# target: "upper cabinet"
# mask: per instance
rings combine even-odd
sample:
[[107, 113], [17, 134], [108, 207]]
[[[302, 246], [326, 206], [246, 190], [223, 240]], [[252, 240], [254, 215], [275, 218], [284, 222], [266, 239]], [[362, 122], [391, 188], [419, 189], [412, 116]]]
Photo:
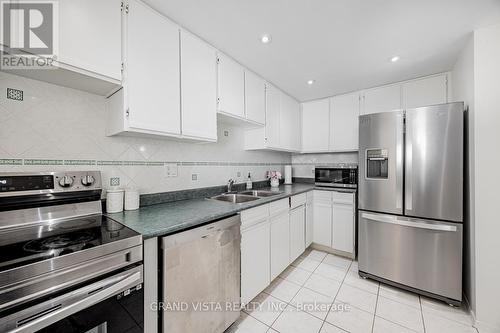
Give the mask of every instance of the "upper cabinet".
[[223, 113], [242, 118], [245, 118], [245, 101], [244, 78], [245, 72], [243, 67], [233, 60], [223, 54], [218, 54], [218, 111]]
[[266, 103], [266, 84], [264, 80], [252, 72], [250, 71], [245, 71], [245, 110], [246, 118], [249, 120], [259, 124], [264, 125], [266, 121], [266, 117], [265, 113], [266, 109], [265, 105]]
[[73, 0], [69, 1], [59, 1], [59, 62], [100, 75], [121, 82], [121, 0], [111, 0], [107, 1], [95, 0]]
[[328, 139], [330, 134], [330, 99], [323, 99], [302, 103], [302, 111], [301, 115], [302, 121], [302, 152], [325, 152], [329, 150], [329, 143]]
[[[122, 9], [122, 0], [99, 1], [95, 0], [57, 1], [59, 10], [58, 17], [59, 27], [55, 27], [58, 33], [53, 45], [59, 45], [55, 49], [55, 59], [52, 70], [26, 69], [2, 69], [6, 72], [81, 90], [100, 95], [106, 96], [119, 89], [122, 79], [121, 67], [122, 59], [122, 46], [121, 42], [122, 28]], [[24, 35], [11, 35], [11, 45], [5, 45], [9, 47], [13, 45], [24, 45]], [[5, 44], [1, 35], [0, 44]], [[12, 0], [12, 4], [19, 1]], [[8, 53], [8, 48], [4, 50]], [[25, 54], [30, 54], [29, 50]]]
[[403, 108], [408, 109], [418, 107], [447, 103], [448, 99], [448, 75], [446, 73], [432, 76], [431, 76], [406, 82], [403, 85]]
[[247, 130], [245, 133], [245, 150], [272, 150], [296, 152], [300, 151], [300, 114], [300, 106], [298, 102], [272, 85], [266, 84], [266, 120], [265, 127]]
[[216, 51], [212, 47], [193, 35], [185, 31], [181, 31], [181, 97], [182, 135], [187, 136], [215, 141], [217, 138], [217, 117], [216, 112], [217, 103], [216, 99], [217, 83]]
[[398, 110], [402, 108], [401, 99], [401, 84], [395, 84], [393, 85], [384, 86], [366, 90], [361, 92], [361, 107], [360, 114], [367, 114], [391, 111]]
[[354, 151], [358, 150], [358, 129], [360, 102], [360, 97], [359, 93], [352, 93], [333, 97], [330, 101], [330, 134], [329, 151]]
[[[209, 141], [216, 141], [216, 61], [215, 50], [193, 36], [185, 32], [181, 33], [179, 27], [140, 1], [129, 0], [127, 13], [124, 17], [124, 57], [123, 88], [107, 100], [107, 135], [134, 133]], [[156, 31], [163, 31], [160, 36]], [[182, 76], [180, 59], [182, 59]]]

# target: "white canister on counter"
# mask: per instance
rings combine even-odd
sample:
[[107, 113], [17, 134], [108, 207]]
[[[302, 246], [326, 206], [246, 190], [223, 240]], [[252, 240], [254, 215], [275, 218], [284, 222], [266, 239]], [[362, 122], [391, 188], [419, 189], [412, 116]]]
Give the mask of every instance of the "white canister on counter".
[[134, 189], [126, 189], [125, 192], [125, 210], [134, 210], [139, 209], [140, 199], [138, 190]]
[[116, 188], [112, 188], [107, 190], [106, 197], [106, 209], [107, 213], [114, 213], [121, 212], [123, 211], [124, 203], [124, 190], [122, 189]]

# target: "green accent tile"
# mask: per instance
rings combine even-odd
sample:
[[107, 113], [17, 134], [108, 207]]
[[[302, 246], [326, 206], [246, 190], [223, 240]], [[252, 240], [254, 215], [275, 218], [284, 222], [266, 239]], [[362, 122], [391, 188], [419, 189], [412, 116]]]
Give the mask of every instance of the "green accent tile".
[[149, 166], [164, 166], [165, 163], [164, 162], [156, 161], [150, 161], [146, 162], [146, 165]]
[[86, 165], [88, 166], [92, 165], [96, 165], [96, 161], [94, 160], [64, 160], [64, 165]]
[[24, 159], [24, 165], [63, 165], [63, 160], [58, 160], [40, 159]]
[[146, 162], [142, 161], [122, 161], [122, 165], [125, 166], [145, 166], [146, 164]]
[[108, 166], [118, 166], [122, 165], [122, 161], [111, 161], [99, 160], [101, 161], [97, 161], [97, 165]]
[[23, 160], [21, 159], [0, 159], [0, 165], [22, 165]]

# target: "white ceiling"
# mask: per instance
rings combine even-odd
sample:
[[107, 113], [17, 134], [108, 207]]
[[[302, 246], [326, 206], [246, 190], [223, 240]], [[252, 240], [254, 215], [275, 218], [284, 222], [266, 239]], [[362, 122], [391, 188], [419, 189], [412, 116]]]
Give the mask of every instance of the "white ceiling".
[[[301, 101], [324, 97], [444, 71], [451, 69], [460, 51], [471, 32], [478, 27], [500, 23], [500, 0], [210, 0], [145, 0], [153, 7], [181, 25], [204, 39]], [[260, 42], [260, 36], [265, 33], [272, 35], [272, 43], [265, 45]], [[392, 64], [388, 59], [397, 54], [402, 60]], [[309, 78], [317, 81], [312, 87], [305, 84]]]

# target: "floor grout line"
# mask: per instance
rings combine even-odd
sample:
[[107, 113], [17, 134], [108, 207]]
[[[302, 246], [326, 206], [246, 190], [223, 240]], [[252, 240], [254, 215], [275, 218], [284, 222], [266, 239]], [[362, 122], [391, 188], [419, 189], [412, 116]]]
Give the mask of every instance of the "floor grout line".
[[423, 308], [421, 298], [422, 297], [418, 296], [420, 307], [421, 316], [422, 320], [423, 330], [424, 328], [424, 333], [426, 333], [425, 320], [423, 313]]

